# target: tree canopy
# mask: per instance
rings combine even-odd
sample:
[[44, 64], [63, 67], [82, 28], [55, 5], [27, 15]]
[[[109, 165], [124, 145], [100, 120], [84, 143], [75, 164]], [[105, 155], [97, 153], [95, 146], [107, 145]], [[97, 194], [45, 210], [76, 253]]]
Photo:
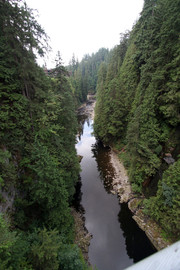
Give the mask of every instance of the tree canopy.
[[180, 120], [180, 56], [180, 9], [179, 0], [145, 0], [143, 10], [139, 19], [131, 31], [121, 34], [120, 43], [111, 50], [102, 48], [96, 53], [84, 56], [80, 63], [74, 56], [66, 69], [62, 64], [59, 52], [57, 55], [56, 64], [49, 77], [36, 62], [36, 54], [43, 55], [47, 49], [47, 37], [45, 32], [37, 22], [32, 10], [20, 0], [0, 0], [0, 158], [0, 240], [0, 269], [14, 270], [25, 269], [29, 270], [40, 269], [62, 269], [84, 270], [88, 269], [80, 250], [74, 243], [74, 223], [70, 208], [80, 169], [75, 147], [77, 130], [77, 123], [75, 111], [78, 105], [86, 101], [88, 93], [96, 94], [97, 98], [95, 113], [94, 130], [97, 138], [117, 149], [127, 169], [134, 191], [145, 196], [144, 211], [161, 225], [164, 235], [177, 240], [180, 236], [179, 220], [180, 220], [179, 190], [180, 176], [179, 168], [180, 134], [179, 124]]
[[98, 75], [98, 70], [101, 63], [107, 61], [109, 53], [109, 49], [102, 48], [96, 53], [91, 54], [93, 55], [88, 55], [88, 54], [84, 56], [81, 62], [78, 62], [78, 60], [76, 60], [74, 54], [67, 69], [69, 72], [71, 86], [72, 86], [75, 98], [76, 104], [80, 104], [86, 101], [88, 92], [92, 94], [96, 93], [96, 88]]
[[[97, 138], [98, 137], [106, 143], [118, 149], [123, 160], [128, 170], [129, 177], [133, 187], [134, 191], [146, 194], [148, 202], [145, 203], [149, 208], [148, 214], [152, 216], [161, 225], [165, 232], [175, 238], [179, 238], [179, 227], [180, 214], [177, 202], [180, 192], [177, 187], [180, 181], [178, 172], [179, 152], [180, 147], [179, 143], [180, 135], [179, 129], [180, 117], [180, 90], [179, 56], [180, 48], [180, 40], [179, 36], [180, 28], [180, 8], [179, 1], [161, 0], [147, 1], [144, 4], [143, 10], [139, 19], [129, 34], [125, 33], [121, 40], [120, 44], [114, 49], [108, 63], [101, 65], [98, 73], [97, 96], [97, 101], [95, 111], [95, 122], [94, 127]], [[173, 225], [170, 227], [171, 222], [167, 223], [172, 219]], [[171, 173], [176, 177], [172, 179]]]
[[[80, 169], [75, 147], [77, 127], [73, 94], [66, 69], [62, 66], [59, 54], [57, 56], [56, 66], [52, 71], [51, 76], [47, 76], [42, 68], [36, 64], [36, 54], [42, 55], [46, 50], [47, 38], [45, 32], [37, 22], [32, 11], [26, 4], [19, 1], [4, 0], [0, 2], [0, 97], [0, 180], [0, 199], [2, 213], [0, 217], [0, 269], [62, 269], [67, 269], [68, 265], [74, 265], [74, 269], [88, 269], [86, 264], [78, 247], [73, 244], [74, 238], [74, 227], [70, 207]], [[69, 256], [69, 260], [62, 259], [65, 255]]]

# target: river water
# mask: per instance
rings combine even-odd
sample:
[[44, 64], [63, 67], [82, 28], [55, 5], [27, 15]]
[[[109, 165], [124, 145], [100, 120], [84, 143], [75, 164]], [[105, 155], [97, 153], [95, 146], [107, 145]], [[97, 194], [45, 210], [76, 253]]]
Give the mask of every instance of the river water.
[[114, 172], [112, 165], [110, 162], [110, 150], [99, 142], [98, 143], [93, 135], [93, 121], [85, 116], [81, 118], [80, 123], [82, 127], [76, 147], [78, 155], [84, 156], [81, 162], [81, 181], [79, 184], [81, 187], [77, 196], [79, 200], [76, 207], [80, 210], [83, 211], [85, 219], [85, 225], [87, 229], [93, 236], [89, 248], [89, 261], [93, 268], [93, 269], [104, 270], [120, 270], [125, 268], [155, 252], [155, 251], [145, 234], [137, 225], [133, 219], [131, 213], [126, 204], [119, 204], [118, 197], [110, 192], [111, 188], [111, 184]]

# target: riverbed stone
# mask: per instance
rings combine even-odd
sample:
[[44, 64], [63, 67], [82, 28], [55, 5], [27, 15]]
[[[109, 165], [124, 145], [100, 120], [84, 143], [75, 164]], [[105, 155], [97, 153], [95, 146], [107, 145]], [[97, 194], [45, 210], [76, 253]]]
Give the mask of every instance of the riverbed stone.
[[92, 238], [92, 236], [87, 230], [85, 226], [84, 218], [82, 214], [78, 212], [73, 208], [71, 208], [71, 212], [74, 219], [75, 225], [75, 245], [76, 243], [81, 250], [84, 258], [88, 263], [88, 253], [90, 242]]
[[111, 154], [111, 162], [115, 170], [115, 176], [113, 180], [113, 190], [118, 194], [120, 203], [128, 203], [128, 207], [131, 211], [133, 214], [133, 218], [141, 229], [145, 232], [147, 236], [153, 245], [157, 250], [161, 250], [161, 249], [166, 247], [171, 244], [173, 244], [169, 241], [166, 241], [162, 236], [162, 230], [158, 224], [153, 220], [143, 213], [142, 204], [144, 198], [143, 196], [139, 198], [139, 195], [132, 192], [131, 184], [130, 183], [125, 169], [122, 162], [119, 159], [117, 153], [115, 153], [112, 149]]
[[143, 198], [133, 198], [135, 199], [131, 199], [128, 203], [128, 207], [131, 211], [132, 213], [136, 213], [137, 211], [140, 207], [143, 201]]
[[83, 156], [82, 155], [78, 155], [78, 160], [80, 164], [83, 158]]
[[162, 230], [158, 224], [155, 221], [148, 217], [144, 214], [142, 209], [139, 209], [133, 217], [133, 218], [141, 229], [145, 232], [147, 236], [153, 245], [157, 250], [160, 250], [172, 244], [170, 241], [164, 239], [162, 235]]

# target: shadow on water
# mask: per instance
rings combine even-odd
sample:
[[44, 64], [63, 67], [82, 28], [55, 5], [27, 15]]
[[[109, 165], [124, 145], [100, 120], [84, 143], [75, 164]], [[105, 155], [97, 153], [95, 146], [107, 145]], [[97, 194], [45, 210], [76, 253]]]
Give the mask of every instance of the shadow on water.
[[110, 162], [110, 149], [108, 146], [104, 147], [102, 142], [101, 141], [97, 141], [93, 146], [92, 144], [92, 150], [93, 156], [95, 159], [97, 163], [99, 173], [101, 181], [103, 182], [105, 189], [109, 194], [112, 189], [112, 179], [114, 176], [115, 172]]
[[129, 258], [132, 258], [134, 263], [138, 262], [146, 257], [151, 255], [156, 252], [155, 248], [154, 248], [149, 240], [143, 231], [139, 228], [134, 220], [133, 220], [131, 211], [128, 209], [128, 205], [126, 203], [122, 203], [124, 204], [121, 204], [121, 209], [118, 216], [120, 224], [120, 226], [123, 232], [123, 236], [125, 237], [126, 248]]
[[82, 192], [81, 190], [82, 186], [81, 177], [79, 176], [78, 182], [76, 184], [75, 189], [76, 191], [73, 197], [73, 199], [72, 204], [76, 211], [82, 214], [86, 213], [85, 212], [84, 208], [81, 203], [82, 197]]
[[88, 230], [93, 236], [89, 249], [89, 255], [90, 263], [97, 266], [99, 270], [118, 270], [123, 269], [155, 252], [155, 251], [150, 242], [143, 231], [139, 229], [136, 223], [132, 218], [132, 215], [126, 204], [119, 204], [117, 196], [111, 194], [112, 186], [112, 180], [114, 177], [115, 172], [110, 160], [110, 147], [104, 147], [100, 141], [96, 141], [92, 134], [92, 121], [86, 116], [80, 116], [79, 121], [80, 125], [79, 125], [77, 149], [78, 153], [83, 156], [81, 163], [82, 170], [79, 181], [76, 187], [76, 192], [73, 204], [77, 211], [82, 212], [85, 219], [85, 225]]
[[[124, 203], [119, 206], [121, 210], [118, 215], [118, 220], [120, 224], [120, 228], [122, 229], [125, 240], [126, 248], [129, 258], [133, 259], [134, 264], [135, 263], [156, 252], [155, 248], [153, 246], [147, 237], [144, 231], [141, 230], [133, 219], [132, 214], [128, 207], [127, 203]], [[110, 161], [110, 148], [106, 146], [105, 148], [101, 141], [97, 141], [92, 147], [92, 151], [96, 160], [97, 164], [98, 170], [100, 174], [101, 181], [103, 182], [105, 189], [109, 194], [112, 189], [112, 181], [115, 172]]]

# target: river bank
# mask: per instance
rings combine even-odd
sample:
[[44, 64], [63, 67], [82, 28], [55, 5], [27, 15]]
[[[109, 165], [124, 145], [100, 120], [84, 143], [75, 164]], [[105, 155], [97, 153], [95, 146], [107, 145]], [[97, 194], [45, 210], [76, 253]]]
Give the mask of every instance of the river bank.
[[[112, 188], [111, 192], [118, 195], [119, 201], [121, 203], [127, 203], [130, 210], [133, 214], [133, 218], [141, 229], [144, 231], [151, 242], [156, 249], [159, 250], [167, 246], [172, 243], [167, 242], [162, 238], [161, 234], [161, 230], [156, 223], [143, 214], [142, 203], [144, 197], [136, 194], [132, 192], [131, 185], [130, 185], [127, 173], [123, 165], [120, 161], [117, 152], [111, 149], [110, 154], [110, 161], [114, 170], [114, 175], [112, 181]], [[75, 213], [73, 214], [75, 222], [76, 234], [76, 244], [81, 248], [83, 255], [88, 263], [88, 252], [90, 243], [92, 236], [88, 232], [85, 226], [85, 222], [83, 216], [79, 213], [72, 211]], [[85, 115], [93, 120], [94, 114], [95, 100], [91, 100], [81, 106], [78, 110], [78, 114], [81, 116]]]
[[87, 102], [82, 104], [78, 109], [77, 112], [78, 115], [85, 115], [90, 118], [93, 119], [94, 119], [94, 110], [96, 102], [95, 97], [96, 96], [92, 96], [91, 99], [87, 100]]
[[[71, 213], [74, 219], [75, 229], [75, 243], [81, 250], [83, 256], [86, 262], [90, 265], [89, 260], [88, 254], [90, 242], [92, 238], [92, 235], [90, 234], [85, 226], [85, 219], [82, 213], [77, 211], [76, 209], [72, 207], [71, 209]], [[80, 115], [85, 115], [90, 118], [92, 119], [94, 118], [94, 114], [95, 100], [93, 95], [92, 98], [88, 99], [86, 103], [83, 104], [78, 108], [77, 113], [80, 117]], [[83, 156], [78, 155], [79, 161], [80, 164], [83, 158]]]
[[75, 243], [81, 250], [83, 256], [86, 262], [89, 264], [88, 251], [90, 243], [92, 236], [88, 231], [85, 226], [85, 221], [83, 215], [79, 212], [78, 212], [73, 208], [71, 208], [71, 213], [74, 219], [75, 229]]
[[131, 185], [129, 181], [127, 173], [124, 167], [122, 162], [120, 160], [117, 153], [113, 150], [111, 148], [111, 162], [113, 167], [115, 171], [115, 174], [112, 185], [113, 186], [112, 193], [118, 195], [120, 203], [128, 203], [128, 207], [131, 211], [133, 214], [133, 218], [141, 229], [145, 232], [147, 236], [153, 245], [157, 250], [160, 250], [172, 244], [170, 241], [165, 240], [162, 236], [162, 230], [158, 224], [153, 220], [149, 217], [143, 213], [143, 208], [142, 203], [145, 198], [143, 195], [140, 196], [132, 191]]
[[[119, 159], [118, 154], [115, 150], [111, 149], [110, 155], [111, 163], [113, 167], [115, 172], [114, 177], [112, 184], [113, 190], [112, 188], [112, 193], [118, 195], [119, 201], [121, 203], [127, 203], [129, 208], [133, 214], [133, 218], [141, 229], [145, 232], [147, 236], [153, 245], [158, 251], [172, 244], [172, 242], [165, 240], [162, 236], [162, 230], [158, 224], [148, 216], [143, 213], [143, 208], [142, 203], [145, 198], [142, 194], [141, 196], [133, 192], [128, 177], [126, 170], [123, 164]], [[84, 113], [88, 114], [93, 120], [94, 116], [94, 112], [95, 102], [94, 102], [84, 107]]]
[[[129, 208], [133, 215], [133, 218], [141, 229], [145, 232], [147, 236], [153, 245], [158, 251], [172, 244], [172, 242], [164, 239], [162, 235], [162, 230], [160, 226], [153, 220], [148, 216], [143, 213], [143, 208], [142, 203], [145, 198], [143, 195], [135, 194], [132, 190], [126, 170], [123, 164], [119, 159], [118, 154], [115, 150], [111, 149], [110, 155], [111, 163], [113, 167], [115, 172], [114, 177], [112, 184], [113, 188], [111, 192], [118, 195], [119, 201], [121, 203], [127, 203]], [[94, 102], [89, 106], [84, 108], [85, 112], [90, 115], [93, 120], [94, 116], [94, 112], [95, 102]]]

